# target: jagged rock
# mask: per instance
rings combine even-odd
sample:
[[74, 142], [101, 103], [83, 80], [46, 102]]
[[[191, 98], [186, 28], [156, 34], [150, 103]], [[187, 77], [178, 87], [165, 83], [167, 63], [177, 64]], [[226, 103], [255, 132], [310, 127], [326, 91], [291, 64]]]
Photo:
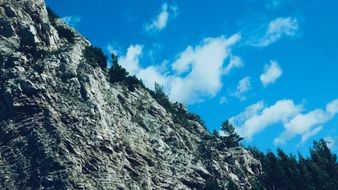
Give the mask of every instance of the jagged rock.
[[[232, 148], [225, 148], [210, 147], [210, 157], [206, 157], [201, 150], [202, 143], [211, 141], [208, 131], [197, 121], [182, 118], [187, 121], [185, 125], [175, 122], [175, 116], [159, 104], [145, 88], [138, 86], [132, 91], [123, 83], [110, 83], [106, 71], [89, 63], [84, 57], [83, 50], [90, 45], [88, 41], [60, 21], [49, 22], [44, 0], [5, 0], [0, 3], [0, 122], [0, 189], [204, 189], [206, 182], [211, 179], [215, 179], [222, 185], [226, 185], [231, 179], [242, 189], [250, 189], [251, 183], [261, 171], [260, 163], [247, 151], [242, 147]], [[70, 42], [59, 34], [58, 27], [69, 30], [74, 36], [74, 41]], [[179, 103], [174, 109], [186, 113], [186, 108]]]

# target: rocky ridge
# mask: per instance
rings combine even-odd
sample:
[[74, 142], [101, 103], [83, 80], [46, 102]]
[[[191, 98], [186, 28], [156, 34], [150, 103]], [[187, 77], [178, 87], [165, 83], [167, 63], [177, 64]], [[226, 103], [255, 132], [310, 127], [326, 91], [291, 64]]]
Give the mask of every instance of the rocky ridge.
[[[185, 117], [187, 125], [177, 123], [173, 114], [168, 111], [143, 87], [139, 86], [132, 90], [122, 83], [110, 83], [106, 70], [95, 66], [84, 58], [83, 51], [91, 45], [84, 37], [58, 20], [51, 20], [43, 0], [1, 0], [0, 5], [0, 189], [206, 189], [208, 181], [215, 181], [226, 188], [231, 180], [241, 189], [250, 189], [256, 177], [261, 171], [261, 165], [245, 148], [241, 147], [219, 149], [210, 147], [207, 158], [200, 147], [210, 142], [210, 134], [199, 122]], [[176, 109], [186, 112], [182, 107], [176, 105]]]

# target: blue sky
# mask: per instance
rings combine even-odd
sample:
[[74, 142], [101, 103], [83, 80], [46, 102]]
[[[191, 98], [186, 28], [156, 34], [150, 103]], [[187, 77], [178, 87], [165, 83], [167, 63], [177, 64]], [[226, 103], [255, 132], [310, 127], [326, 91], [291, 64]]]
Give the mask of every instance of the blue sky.
[[198, 0], [173, 0], [169, 1], [155, 0], [144, 1], [90, 0], [47, 0], [47, 4], [66, 22], [74, 27], [96, 46], [101, 47], [108, 55], [112, 52], [119, 55], [119, 63], [131, 73], [142, 79], [147, 86], [152, 88], [155, 81], [160, 83], [173, 101], [185, 102], [191, 112], [201, 115], [210, 130], [219, 129], [222, 121], [229, 119], [235, 125], [237, 130], [245, 139], [244, 144], [257, 146], [263, 150], [281, 148], [292, 153], [306, 153], [313, 140], [324, 138], [330, 141], [332, 148], [337, 154], [338, 128], [338, 0], [248, 0], [232, 1], [216, 0], [209, 2]]

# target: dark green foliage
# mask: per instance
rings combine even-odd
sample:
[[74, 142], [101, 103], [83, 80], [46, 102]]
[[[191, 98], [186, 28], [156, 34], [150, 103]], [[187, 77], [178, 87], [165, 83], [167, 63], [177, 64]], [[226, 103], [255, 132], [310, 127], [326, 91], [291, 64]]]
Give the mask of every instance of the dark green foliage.
[[58, 33], [59, 37], [64, 38], [69, 42], [71, 43], [75, 43], [75, 36], [74, 32], [70, 30], [71, 29], [64, 27], [66, 26], [58, 25], [60, 26], [55, 26], [56, 29]]
[[126, 81], [127, 86], [130, 91], [134, 91], [135, 89], [138, 85], [142, 85], [142, 81], [140, 81], [140, 80], [135, 77], [137, 76], [127, 76]]
[[213, 136], [216, 138], [219, 138], [219, 134], [217, 130], [215, 129], [214, 128], [212, 135]]
[[94, 67], [99, 66], [103, 69], [106, 69], [107, 67], [107, 56], [105, 56], [102, 50], [103, 49], [98, 48], [94, 46], [87, 46], [84, 51], [84, 56], [87, 61]]
[[239, 142], [244, 139], [238, 135], [235, 131], [235, 129], [231, 123], [228, 120], [222, 123], [221, 130], [226, 134], [224, 135], [226, 136], [222, 137], [223, 141], [227, 147], [235, 147], [239, 146]]
[[125, 81], [127, 77], [129, 74], [122, 66], [117, 63], [113, 63], [110, 69], [109, 70], [109, 76], [110, 80], [112, 83], [117, 82]]
[[187, 116], [189, 120], [192, 120], [198, 122], [200, 124], [205, 128], [206, 128], [205, 123], [202, 118], [198, 115], [193, 113], [188, 113]]
[[168, 96], [164, 93], [163, 88], [162, 86], [157, 83], [155, 83], [154, 92], [154, 94], [153, 94], [155, 98], [158, 102], [160, 104], [168, 111], [172, 113], [175, 112], [174, 108], [171, 102], [170, 101]]
[[259, 176], [260, 182], [255, 184], [255, 189], [261, 189], [262, 186], [269, 190], [276, 189], [281, 189], [296, 190], [300, 189], [305, 190], [335, 190], [338, 186], [338, 171], [337, 156], [331, 153], [330, 149], [327, 146], [327, 142], [321, 140], [314, 143], [313, 148], [310, 149], [310, 158], [305, 158], [299, 154], [298, 159], [293, 155], [287, 155], [280, 149], [277, 150], [277, 155], [271, 152], [265, 154], [254, 148], [249, 148], [249, 149], [255, 157], [261, 161], [264, 173], [263, 175]]
[[136, 76], [129, 76], [129, 74], [122, 66], [118, 64], [118, 59], [116, 55], [112, 54], [112, 65], [110, 69], [109, 70], [109, 76], [110, 80], [112, 83], [119, 82], [124, 82], [127, 86], [130, 91], [134, 91], [137, 86], [139, 85], [144, 87], [143, 82], [136, 78]]
[[[238, 134], [236, 134], [234, 127], [227, 121], [222, 124], [222, 128], [220, 128], [224, 131], [225, 135], [226, 136], [220, 136], [218, 131], [214, 130], [213, 132], [214, 133], [207, 136], [203, 139], [199, 145], [198, 150], [198, 151], [203, 162], [209, 171], [213, 171], [215, 169], [209, 164], [212, 162], [213, 156], [213, 152], [215, 152], [215, 150], [223, 151], [227, 148], [238, 147], [239, 143], [242, 139]], [[231, 187], [227, 187], [236, 189], [237, 186], [233, 186], [230, 182]]]

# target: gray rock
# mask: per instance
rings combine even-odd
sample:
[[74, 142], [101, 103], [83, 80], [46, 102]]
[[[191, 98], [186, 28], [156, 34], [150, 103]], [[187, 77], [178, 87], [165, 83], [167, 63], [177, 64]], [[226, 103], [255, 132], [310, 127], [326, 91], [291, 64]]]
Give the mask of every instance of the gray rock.
[[[261, 164], [243, 147], [219, 149], [210, 145], [215, 142], [219, 143], [219, 139], [210, 140], [209, 132], [199, 123], [186, 117], [184, 126], [180, 123], [142, 87], [138, 86], [131, 92], [124, 83], [109, 83], [107, 71], [94, 67], [84, 58], [83, 50], [91, 44], [75, 31], [69, 30], [74, 33], [74, 44], [60, 37], [56, 29], [59, 25], [68, 28], [62, 21], [56, 21], [53, 26], [49, 20], [43, 0], [4, 0], [0, 5], [0, 14], [6, 14], [0, 21], [0, 82], [0, 189], [142, 189], [204, 189], [206, 182], [211, 179], [215, 179], [224, 186], [232, 179], [242, 189], [250, 189], [256, 175], [261, 173]], [[205, 144], [209, 145], [210, 156], [206, 156], [202, 149]], [[187, 111], [182, 104], [176, 104], [176, 109], [183, 113]]]

